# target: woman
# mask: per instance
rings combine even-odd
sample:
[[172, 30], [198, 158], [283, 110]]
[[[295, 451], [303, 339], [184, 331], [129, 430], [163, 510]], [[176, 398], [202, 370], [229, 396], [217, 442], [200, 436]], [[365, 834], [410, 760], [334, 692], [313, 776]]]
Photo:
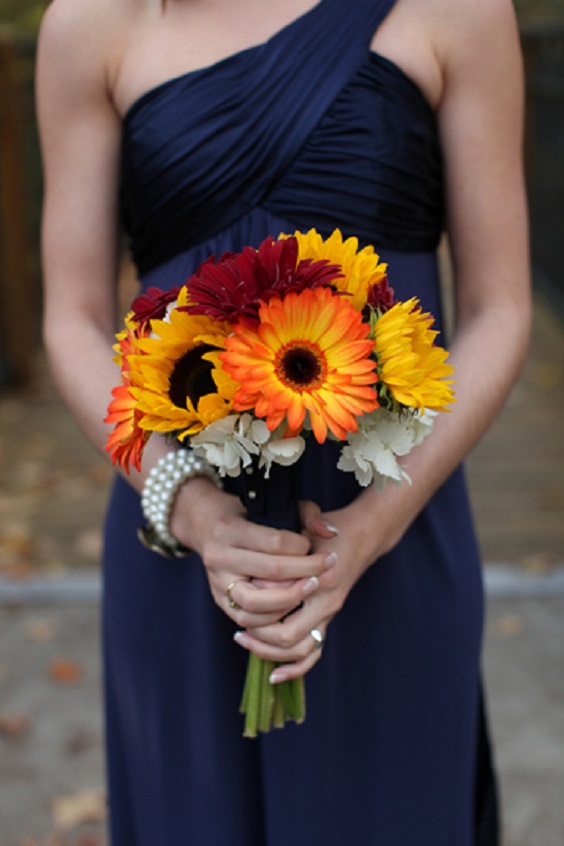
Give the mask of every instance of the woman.
[[[129, 233], [142, 285], [180, 285], [207, 255], [258, 243], [268, 234], [316, 227], [325, 237], [336, 227], [373, 245], [389, 264], [391, 282], [400, 298], [415, 294], [437, 315], [441, 315], [435, 251], [445, 220], [455, 264], [456, 326], [451, 346], [456, 375], [457, 404], [409, 459], [412, 486], [364, 492], [336, 469], [333, 448], [310, 449], [303, 461], [303, 535], [276, 531], [247, 523], [238, 498], [203, 477], [191, 478], [178, 492], [170, 522], [172, 537], [199, 554], [172, 564], [139, 546], [134, 533], [142, 520], [138, 496], [148, 472], [169, 447], [152, 438], [141, 472], [114, 486], [106, 530], [105, 605], [106, 704], [112, 840], [113, 846], [203, 844], [376, 843], [386, 846], [466, 846], [496, 842], [482, 769], [479, 682], [482, 599], [478, 557], [459, 465], [503, 404], [525, 354], [529, 321], [526, 219], [520, 156], [522, 93], [518, 38], [510, 0], [317, 0], [238, 0], [97, 0], [54, 0], [43, 23], [38, 56], [38, 100], [46, 179], [44, 227], [46, 344], [60, 391], [89, 437], [101, 449], [108, 434], [102, 419], [117, 374], [112, 359], [120, 213]], [[272, 683], [307, 674], [307, 722], [252, 741], [243, 739], [237, 709], [248, 650], [281, 663]], [[281, 625], [278, 620], [303, 600], [303, 607]]]

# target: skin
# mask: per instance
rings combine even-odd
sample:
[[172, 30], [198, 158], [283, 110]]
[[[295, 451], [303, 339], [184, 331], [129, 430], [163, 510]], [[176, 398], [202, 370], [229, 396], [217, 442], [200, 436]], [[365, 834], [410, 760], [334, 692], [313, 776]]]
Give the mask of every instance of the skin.
[[[272, 681], [304, 675], [322, 655], [309, 633], [314, 626], [324, 633], [358, 578], [381, 557], [395, 546], [426, 502], [477, 442], [503, 405], [526, 354], [530, 319], [527, 226], [521, 158], [523, 85], [517, 30], [511, 0], [399, 0], [373, 38], [372, 47], [401, 66], [418, 85], [437, 113], [445, 158], [449, 239], [453, 258], [456, 298], [451, 360], [455, 368], [457, 402], [451, 414], [440, 415], [433, 434], [408, 459], [413, 485], [390, 487], [381, 495], [368, 488], [348, 507], [323, 515], [314, 503], [302, 503], [303, 535], [248, 524], [239, 500], [215, 488], [207, 479], [193, 479], [180, 490], [170, 524], [176, 538], [200, 552], [215, 601], [240, 626], [237, 642], [261, 656], [283, 663]], [[116, 375], [111, 349], [116, 323], [118, 161], [122, 115], [141, 94], [161, 82], [262, 41], [314, 5], [310, 0], [238, 0], [167, 0], [164, 12], [160, 0], [54, 0], [43, 21], [38, 54], [38, 107], [46, 180], [43, 238], [45, 277], [45, 343], [58, 389], [89, 438], [101, 450], [109, 431], [102, 422]], [[142, 472], [128, 479], [139, 492], [146, 474], [168, 447], [155, 436], [146, 450]], [[225, 588], [235, 581], [231, 594], [241, 609], [230, 609]], [[305, 599], [303, 607], [281, 625], [279, 619]]]

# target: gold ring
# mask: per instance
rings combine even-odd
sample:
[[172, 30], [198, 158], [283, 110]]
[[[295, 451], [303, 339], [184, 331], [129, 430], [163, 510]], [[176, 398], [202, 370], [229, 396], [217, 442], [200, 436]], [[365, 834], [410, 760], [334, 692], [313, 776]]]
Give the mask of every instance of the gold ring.
[[247, 580], [245, 578], [239, 577], [231, 582], [226, 589], [226, 594], [229, 605], [233, 610], [239, 610], [241, 606], [235, 601], [232, 595], [232, 591], [234, 587], [238, 582]]

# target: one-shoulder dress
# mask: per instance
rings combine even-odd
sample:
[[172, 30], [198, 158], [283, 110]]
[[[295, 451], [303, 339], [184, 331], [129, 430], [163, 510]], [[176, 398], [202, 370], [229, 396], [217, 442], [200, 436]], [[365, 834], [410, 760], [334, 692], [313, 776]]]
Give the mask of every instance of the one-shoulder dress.
[[[255, 739], [243, 739], [239, 710], [248, 654], [232, 641], [236, 625], [212, 601], [202, 563], [195, 555], [171, 562], [142, 548], [135, 534], [143, 519], [137, 494], [120, 478], [114, 484], [106, 520], [103, 606], [107, 753], [112, 846], [401, 846], [495, 846], [495, 798], [481, 708], [479, 667], [483, 614], [480, 562], [461, 468], [438, 491], [395, 549], [366, 571], [331, 624], [321, 660], [306, 677], [307, 719]], [[168, 288], [183, 283], [204, 258], [258, 243], [266, 236], [314, 227], [326, 238], [335, 228], [373, 247], [389, 265], [389, 279], [399, 299], [417, 295], [442, 324], [436, 250], [443, 226], [443, 169], [435, 115], [420, 90], [397, 65], [370, 49], [371, 38], [395, 0], [319, 0], [318, 4], [263, 43], [165, 82], [141, 96], [124, 116], [120, 201], [141, 283]], [[344, 507], [360, 492], [353, 475], [336, 470], [336, 444], [310, 445], [302, 461], [302, 496], [329, 510]]]

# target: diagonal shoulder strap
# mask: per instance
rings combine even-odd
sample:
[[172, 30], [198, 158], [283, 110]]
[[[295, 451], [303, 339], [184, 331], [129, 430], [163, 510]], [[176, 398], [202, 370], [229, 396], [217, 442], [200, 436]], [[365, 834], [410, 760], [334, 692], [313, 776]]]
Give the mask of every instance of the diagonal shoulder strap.
[[[264, 162], [263, 189], [283, 174], [324, 114], [366, 58], [373, 35], [397, 0], [321, 0], [310, 13], [305, 15], [273, 41], [255, 71], [255, 81], [264, 83], [267, 102], [274, 106], [272, 114], [269, 107], [256, 113], [262, 125], [261, 136], [272, 142], [277, 135], [277, 153], [275, 161]], [[276, 113], [276, 125], [268, 128], [270, 116]], [[282, 111], [279, 107], [284, 100], [287, 105]], [[256, 151], [260, 160], [261, 149]]]

